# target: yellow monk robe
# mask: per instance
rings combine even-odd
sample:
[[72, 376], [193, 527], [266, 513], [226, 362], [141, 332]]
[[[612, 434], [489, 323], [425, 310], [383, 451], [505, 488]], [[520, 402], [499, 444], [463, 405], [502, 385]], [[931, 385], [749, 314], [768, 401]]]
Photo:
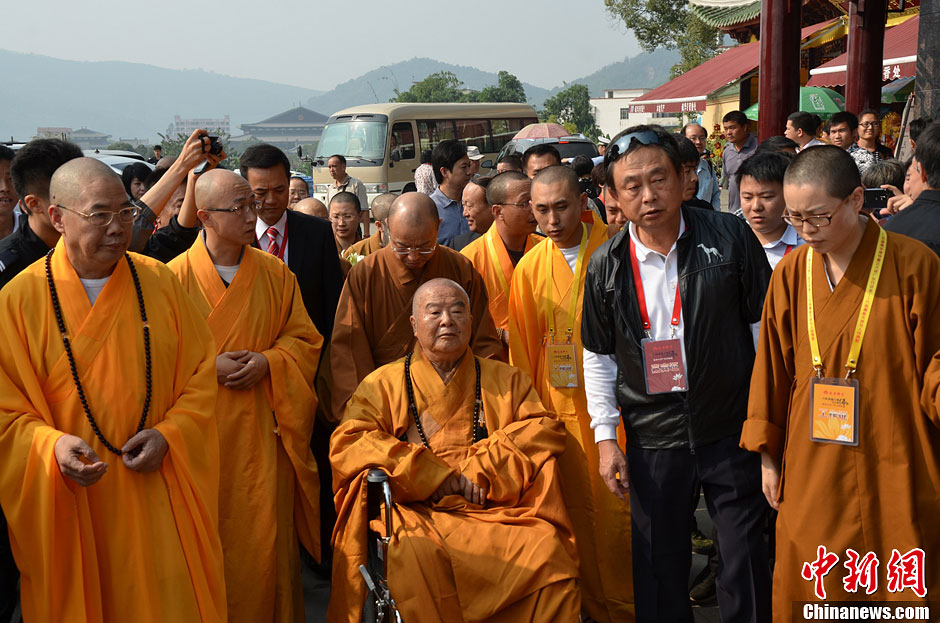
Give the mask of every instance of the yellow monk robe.
[[[576, 283], [570, 266], [551, 239], [545, 238], [517, 264], [513, 277], [509, 306], [510, 322], [510, 362], [531, 376], [542, 402], [564, 423], [569, 435], [566, 451], [559, 459], [563, 491], [575, 531], [581, 563], [582, 598], [584, 611], [598, 621], [618, 621], [633, 620], [633, 612], [630, 517], [628, 504], [617, 499], [609, 490], [599, 475], [599, 459], [588, 412], [584, 386], [580, 332], [585, 269], [593, 252], [607, 240], [607, 228], [602, 222], [593, 223], [592, 212], [584, 212], [592, 223], [580, 279]], [[551, 306], [559, 344], [563, 342], [569, 324], [570, 296], [577, 296], [572, 337], [576, 359], [578, 388], [554, 388], [549, 379], [544, 341], [549, 334], [546, 296], [550, 285], [551, 289]], [[550, 265], [553, 283], [547, 284]]]
[[[459, 251], [470, 260], [476, 270], [483, 278], [489, 299], [489, 310], [494, 322], [498, 328], [505, 330], [509, 328], [508, 308], [509, 292], [514, 266], [503, 242], [494, 224], [481, 236]], [[526, 242], [525, 253], [527, 253], [544, 238], [531, 233]]]
[[[39, 622], [83, 621], [188, 622], [227, 620], [222, 554], [218, 533], [219, 444], [214, 409], [216, 394], [214, 345], [207, 326], [168, 269], [160, 262], [132, 253], [145, 301], [151, 335], [153, 396], [145, 427], [160, 430], [170, 447], [159, 470], [147, 474], [130, 470], [99, 441], [82, 411], [52, 307], [43, 260], [33, 264], [0, 291], [0, 450], [4, 459], [0, 475], [0, 498], [9, 526], [13, 553], [22, 576], [21, 597], [24, 620]], [[135, 434], [144, 402], [145, 385], [143, 329], [135, 289], [126, 260], [120, 260], [93, 308], [60, 240], [52, 257], [52, 271], [87, 403], [105, 438], [119, 447]], [[65, 433], [83, 438], [110, 467], [97, 483], [84, 488], [61, 474], [53, 454], [54, 443]]]
[[[801, 579], [802, 564], [816, 562], [819, 545], [839, 558], [823, 581], [828, 603], [843, 600], [919, 600], [910, 588], [894, 594], [887, 590], [888, 570], [893, 548], [902, 555], [917, 547], [926, 552], [926, 598], [935, 602], [940, 592], [940, 531], [936, 530], [940, 509], [940, 422], [937, 410], [937, 390], [940, 380], [940, 261], [927, 247], [904, 236], [888, 233], [887, 252], [854, 377], [859, 383], [860, 398], [857, 447], [810, 441], [809, 388], [814, 372], [807, 331], [805, 260], [810, 246], [799, 247], [781, 261], [772, 275], [761, 323], [760, 340], [752, 378], [747, 419], [743, 428], [741, 446], [752, 451], [766, 451], [782, 465], [773, 590], [774, 621], [790, 623], [792, 601], [815, 601], [814, 582]], [[813, 283], [816, 325], [825, 376], [842, 378], [878, 238], [878, 226], [870, 222], [843, 278], [830, 293], [821, 255], [813, 254]], [[870, 551], [879, 559], [877, 592], [868, 597], [864, 586], [855, 594], [843, 588], [848, 547], [863, 557]]]
[[216, 410], [222, 451], [219, 526], [224, 552], [229, 621], [303, 621], [304, 610], [297, 539], [318, 559], [320, 548], [319, 515], [319, 479], [310, 446], [317, 402], [312, 386], [322, 342], [303, 305], [296, 279], [282, 260], [247, 246], [232, 284], [225, 288], [200, 236], [191, 248], [169, 264], [194, 302], [200, 316], [206, 318], [216, 343], [216, 353], [245, 350], [263, 353], [269, 363], [270, 375], [249, 390], [231, 390], [219, 384]]
[[386, 247], [358, 262], [348, 276], [340, 297], [329, 350], [329, 386], [331, 394], [333, 420], [341, 420], [344, 406], [364, 378], [377, 368], [400, 358], [413, 349], [415, 342], [410, 320], [413, 295], [420, 285], [434, 278], [448, 278], [460, 284], [469, 295], [472, 320], [470, 345], [475, 354], [481, 357], [501, 357], [503, 349], [487, 307], [488, 299], [483, 280], [466, 257], [439, 244], [418, 278], [402, 264], [390, 247]]
[[[565, 431], [543, 407], [528, 378], [518, 370], [498, 361], [481, 359], [481, 398], [488, 437], [471, 446], [476, 369], [468, 351], [451, 381], [445, 386], [417, 345], [411, 368], [416, 404], [433, 452], [421, 445], [408, 408], [403, 359], [383, 367], [367, 377], [348, 405], [346, 417], [331, 438], [331, 458], [339, 519], [334, 536], [333, 580], [328, 622], [359, 622], [366, 591], [357, 567], [366, 562], [366, 474], [371, 467], [387, 472], [395, 501], [392, 539], [389, 548], [389, 587], [405, 621], [458, 623], [472, 621], [553, 623], [578, 621], [580, 600], [577, 584], [577, 554], [559, 486], [555, 458], [564, 448]], [[448, 496], [435, 503], [426, 501], [455, 470], [490, 488], [485, 506], [473, 505], [460, 496]], [[417, 443], [402, 441], [410, 431]]]
[[382, 236], [380, 231], [377, 231], [369, 237], [359, 241], [350, 246], [342, 255], [346, 259], [352, 252], [362, 256], [367, 256], [378, 251], [382, 248], [381, 239]]

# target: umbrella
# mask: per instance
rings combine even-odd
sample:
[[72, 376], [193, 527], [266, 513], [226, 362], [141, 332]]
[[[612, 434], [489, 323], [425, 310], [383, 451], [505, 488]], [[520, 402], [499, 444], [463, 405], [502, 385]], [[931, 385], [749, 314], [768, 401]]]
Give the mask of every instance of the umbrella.
[[517, 139], [556, 138], [568, 136], [572, 134], [562, 126], [556, 123], [537, 123], [530, 124], [522, 128], [513, 138]]
[[898, 102], [905, 102], [914, 88], [914, 77], [908, 77], [897, 79], [888, 83], [882, 87], [881, 103], [888, 104]]
[[[800, 105], [799, 110], [816, 114], [823, 118], [827, 118], [834, 114], [843, 110], [845, 105], [844, 97], [834, 90], [822, 87], [800, 87]], [[748, 119], [757, 121], [759, 102], [747, 108], [744, 112]]]

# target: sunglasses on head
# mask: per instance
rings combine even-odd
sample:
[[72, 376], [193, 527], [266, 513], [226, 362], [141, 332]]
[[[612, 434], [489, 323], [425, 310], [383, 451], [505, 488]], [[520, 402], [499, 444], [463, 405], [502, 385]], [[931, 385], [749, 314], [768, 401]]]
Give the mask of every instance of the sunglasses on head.
[[656, 133], [650, 130], [645, 130], [626, 134], [610, 144], [609, 144], [605, 153], [605, 166], [609, 166], [622, 156], [639, 146], [652, 145], [665, 145]]

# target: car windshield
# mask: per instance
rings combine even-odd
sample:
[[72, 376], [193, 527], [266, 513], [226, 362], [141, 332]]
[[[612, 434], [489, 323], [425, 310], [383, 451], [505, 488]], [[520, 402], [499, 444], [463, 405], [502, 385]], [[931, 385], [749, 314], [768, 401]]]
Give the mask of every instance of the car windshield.
[[382, 163], [385, 155], [387, 131], [387, 123], [372, 121], [353, 121], [328, 124], [324, 129], [316, 153], [316, 158], [325, 160], [335, 154], [340, 154], [352, 161], [348, 164], [356, 166], [374, 166]]
[[583, 155], [592, 158], [598, 155], [597, 148], [593, 143], [587, 142], [559, 142], [553, 144], [559, 152], [563, 160], [572, 159], [579, 155]]

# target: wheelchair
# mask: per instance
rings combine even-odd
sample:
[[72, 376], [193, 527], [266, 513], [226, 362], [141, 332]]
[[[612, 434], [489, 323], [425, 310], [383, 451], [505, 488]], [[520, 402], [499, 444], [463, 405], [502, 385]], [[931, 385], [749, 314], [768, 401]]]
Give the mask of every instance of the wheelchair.
[[388, 548], [392, 531], [392, 496], [387, 474], [380, 469], [371, 469], [367, 476], [367, 513], [369, 520], [379, 516], [384, 505], [385, 537], [369, 529], [367, 537], [368, 556], [366, 565], [360, 565], [359, 569], [368, 590], [362, 613], [362, 623], [402, 623], [402, 619], [389, 589], [387, 576], [388, 566]]

